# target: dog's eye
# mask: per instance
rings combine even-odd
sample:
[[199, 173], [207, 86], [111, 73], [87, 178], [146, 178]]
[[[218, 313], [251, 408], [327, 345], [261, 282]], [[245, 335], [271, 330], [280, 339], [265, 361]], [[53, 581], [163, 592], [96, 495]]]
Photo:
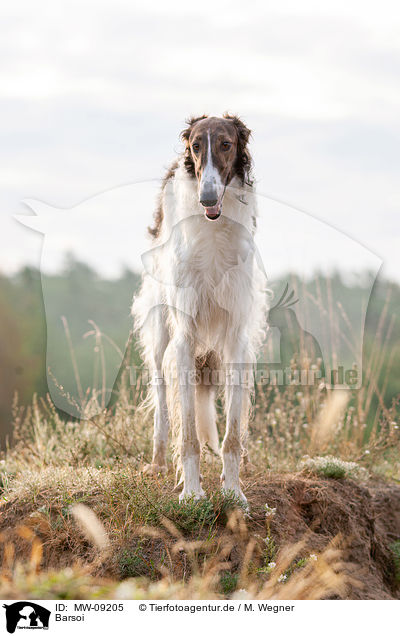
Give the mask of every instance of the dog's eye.
[[222, 143], [222, 147], [224, 151], [226, 151], [230, 149], [232, 145], [230, 142], [225, 141], [223, 142]]
[[192, 149], [195, 154], [197, 154], [199, 151], [199, 145], [198, 143], [194, 143], [193, 145], [192, 143]]

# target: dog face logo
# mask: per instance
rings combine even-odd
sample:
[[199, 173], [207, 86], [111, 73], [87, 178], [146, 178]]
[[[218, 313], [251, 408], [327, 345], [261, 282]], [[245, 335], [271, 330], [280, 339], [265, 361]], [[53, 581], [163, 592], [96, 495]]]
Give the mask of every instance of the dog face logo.
[[51, 612], [47, 609], [35, 603], [26, 601], [21, 601], [10, 604], [4, 604], [6, 616], [6, 626], [7, 632], [13, 634], [16, 629], [48, 629], [50, 616]]

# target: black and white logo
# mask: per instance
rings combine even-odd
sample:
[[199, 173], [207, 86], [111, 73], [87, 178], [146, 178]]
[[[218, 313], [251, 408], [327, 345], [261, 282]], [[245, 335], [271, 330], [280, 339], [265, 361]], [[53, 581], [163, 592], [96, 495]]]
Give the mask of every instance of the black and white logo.
[[47, 609], [35, 603], [28, 601], [20, 601], [10, 604], [4, 604], [3, 606], [6, 611], [6, 627], [8, 632], [12, 634], [14, 633], [16, 629], [48, 629], [49, 621], [51, 612]]

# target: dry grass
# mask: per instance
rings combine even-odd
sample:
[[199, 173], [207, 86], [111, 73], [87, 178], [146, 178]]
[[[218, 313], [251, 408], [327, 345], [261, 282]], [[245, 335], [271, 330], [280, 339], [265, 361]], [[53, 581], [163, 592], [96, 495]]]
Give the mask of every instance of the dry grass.
[[[400, 493], [396, 488], [384, 493], [370, 480], [360, 482], [314, 477], [311, 472], [277, 475], [266, 470], [245, 477], [244, 487], [250, 501], [250, 513], [241, 509], [240, 504], [234, 497], [224, 496], [219, 491], [219, 466], [204, 460], [202, 470], [208, 499], [180, 504], [174, 488], [174, 474], [152, 478], [143, 475], [132, 457], [119, 458], [110, 466], [94, 467], [87, 456], [86, 466], [63, 466], [58, 462], [26, 468], [9, 475], [4, 484], [0, 536], [2, 559], [0, 594], [5, 598], [259, 598], [391, 598], [395, 593], [394, 572], [389, 549], [393, 529], [372, 527], [370, 520], [378, 515], [397, 525], [400, 506]], [[18, 460], [11, 450], [7, 461], [15, 469]], [[368, 554], [376, 555], [368, 566]]]
[[[47, 469], [34, 484], [19, 485], [10, 495], [8, 503], [3, 505], [3, 529], [0, 536], [3, 559], [0, 581], [0, 595], [4, 598], [184, 598], [197, 599], [230, 597], [234, 598], [283, 599], [345, 598], [361, 587], [356, 566], [345, 560], [346, 543], [339, 537], [327, 539], [325, 548], [311, 553], [312, 537], [307, 532], [302, 540], [277, 548], [273, 542], [271, 526], [271, 509], [262, 508], [258, 498], [254, 503], [255, 517], [249, 517], [231, 501], [218, 496], [210, 501], [190, 502], [183, 506], [170, 499], [168, 480], [146, 482], [134, 471], [122, 486], [125, 475], [104, 470], [98, 472], [91, 484], [60, 469]], [[72, 503], [83, 499], [86, 503]]]
[[[219, 490], [219, 459], [202, 458], [202, 471], [208, 499], [179, 504], [173, 474], [149, 479], [140, 470], [150, 460], [152, 424], [137, 407], [144, 398], [144, 387], [122, 384], [116, 408], [85, 421], [65, 421], [48, 400], [36, 400], [27, 409], [14, 404], [14, 443], [2, 457], [0, 467], [1, 505], [0, 538], [1, 551], [0, 594], [2, 598], [129, 598], [179, 599], [228, 598], [310, 599], [319, 598], [397, 598], [395, 563], [389, 546], [400, 537], [400, 496], [397, 487], [377, 483], [377, 476], [400, 481], [400, 432], [397, 400], [388, 409], [373, 379], [382, 367], [382, 352], [378, 344], [372, 351], [365, 388], [353, 393], [330, 393], [317, 387], [258, 387], [249, 437], [249, 460], [258, 468], [245, 477], [244, 488], [250, 503], [250, 514], [243, 510], [234, 496], [223, 496]], [[374, 395], [378, 400], [378, 411], [370, 413]]]
[[347, 461], [356, 461], [373, 473], [400, 480], [400, 422], [397, 399], [390, 408], [379, 409], [379, 415], [372, 416], [366, 409], [366, 394], [363, 388], [357, 391], [329, 392], [312, 387], [287, 386], [283, 392], [273, 386], [269, 386], [257, 392], [254, 418], [250, 425], [249, 448], [253, 463], [259, 466], [267, 466], [276, 470], [295, 470], [300, 460], [306, 455], [332, 455]]

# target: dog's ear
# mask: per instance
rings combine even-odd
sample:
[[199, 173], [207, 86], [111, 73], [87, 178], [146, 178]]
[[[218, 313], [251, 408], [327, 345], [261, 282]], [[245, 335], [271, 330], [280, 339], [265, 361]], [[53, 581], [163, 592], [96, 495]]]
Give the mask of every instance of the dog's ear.
[[230, 115], [229, 113], [224, 113], [223, 117], [233, 123], [236, 129], [238, 138], [238, 147], [235, 168], [236, 173], [243, 183], [246, 181], [251, 186], [250, 176], [251, 164], [251, 157], [247, 147], [251, 135], [251, 131], [240, 118], [234, 115]]
[[251, 134], [251, 130], [246, 126], [242, 120], [238, 117], [234, 115], [230, 115], [229, 113], [224, 113], [223, 117], [233, 123], [237, 131], [240, 144], [241, 144], [244, 150], [249, 140]]
[[195, 169], [193, 160], [190, 152], [189, 141], [190, 136], [193, 126], [199, 121], [207, 118], [206, 114], [198, 117], [191, 117], [186, 120], [187, 127], [181, 132], [181, 138], [185, 145], [184, 156], [184, 163], [186, 171], [192, 176], [195, 177]]
[[201, 116], [195, 117], [191, 117], [185, 120], [185, 122], [187, 126], [181, 133], [181, 139], [187, 144], [189, 140], [191, 132], [193, 127], [197, 122], [207, 118], [207, 115], [203, 115]]

